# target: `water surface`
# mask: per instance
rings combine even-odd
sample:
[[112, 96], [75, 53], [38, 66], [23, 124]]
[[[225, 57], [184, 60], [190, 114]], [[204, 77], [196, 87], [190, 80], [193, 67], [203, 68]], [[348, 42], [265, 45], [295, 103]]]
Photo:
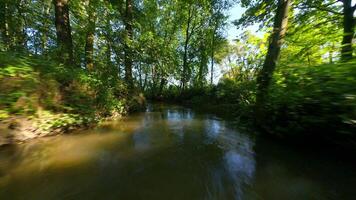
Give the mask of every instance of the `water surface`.
[[194, 199], [316, 199], [356, 199], [356, 172], [355, 163], [321, 151], [317, 152], [294, 148], [238, 131], [238, 126], [208, 114], [198, 114], [188, 109], [176, 106], [166, 106], [160, 105], [148, 108], [147, 112], [136, 114], [119, 121], [107, 123], [93, 130], [86, 130], [81, 133], [40, 139], [26, 143], [0, 149], [0, 199], [60, 200], [71, 199], [75, 200], [138, 199], [175, 199], [179, 200]]

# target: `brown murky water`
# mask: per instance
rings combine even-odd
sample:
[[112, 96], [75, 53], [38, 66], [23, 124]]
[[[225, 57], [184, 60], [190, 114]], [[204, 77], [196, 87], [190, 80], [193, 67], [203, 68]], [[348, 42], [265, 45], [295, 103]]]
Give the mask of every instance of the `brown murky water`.
[[37, 200], [67, 199], [84, 200], [96, 199], [100, 200], [119, 199], [125, 200], [134, 199], [175, 199], [179, 200], [196, 199], [337, 199], [356, 199], [356, 165], [352, 162], [348, 162], [326, 153], [297, 150], [268, 140], [241, 133], [231, 123], [209, 115], [195, 113], [191, 110], [175, 106], [153, 106], [145, 112], [130, 116], [121, 121], [107, 123], [93, 130], [87, 130], [82, 133], [41, 139], [22, 144], [0, 149], [0, 200], [22, 199]]

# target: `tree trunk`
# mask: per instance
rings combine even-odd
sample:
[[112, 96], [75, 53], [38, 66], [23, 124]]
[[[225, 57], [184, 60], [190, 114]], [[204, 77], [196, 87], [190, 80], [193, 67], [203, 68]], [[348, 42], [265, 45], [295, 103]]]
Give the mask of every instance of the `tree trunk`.
[[53, 2], [55, 9], [55, 22], [57, 39], [57, 43], [59, 51], [59, 57], [61, 61], [67, 64], [73, 64], [73, 46], [71, 33], [71, 29], [69, 15], [69, 11], [68, 0], [53, 0]]
[[41, 48], [42, 54], [46, 54], [47, 52], [47, 45], [48, 37], [47, 35], [49, 31], [49, 26], [48, 19], [50, 18], [50, 14], [51, 0], [44, 0], [42, 1], [43, 5], [43, 11], [44, 19], [43, 24], [41, 30]]
[[10, 45], [9, 37], [8, 16], [8, 2], [5, 0], [4, 1], [0, 1], [0, 32], [2, 41], [4, 46], [4, 50], [8, 50]]
[[132, 68], [132, 56], [131, 43], [133, 35], [132, 22], [133, 7], [132, 0], [126, 0], [126, 5], [125, 24], [126, 35], [125, 42], [124, 50], [125, 56], [124, 55], [125, 71], [125, 79], [129, 87], [131, 88], [133, 87]]
[[263, 122], [266, 118], [265, 114], [265, 105], [267, 98], [268, 93], [268, 89], [270, 85], [272, 77], [274, 71], [280, 54], [280, 50], [283, 43], [284, 37], [287, 29], [288, 17], [288, 13], [290, 5], [290, 0], [279, 0], [277, 9], [274, 21], [273, 31], [270, 38], [270, 42], [265, 60], [262, 68], [258, 76], [257, 81], [256, 107], [256, 111], [257, 123], [263, 126]]
[[354, 14], [355, 9], [356, 8], [352, 6], [352, 0], [343, 0], [343, 38], [342, 42], [341, 59], [344, 62], [350, 60], [352, 57], [353, 50], [352, 46], [352, 42], [354, 35], [354, 30], [355, 22], [353, 14]]
[[14, 31], [15, 47], [16, 50], [22, 50], [26, 49], [27, 43], [27, 35], [25, 31], [26, 25], [26, 23], [24, 13], [25, 12], [23, 8], [22, 1], [20, 0], [21, 1], [17, 1], [15, 5], [16, 6], [17, 14], [18, 15], [17, 18], [15, 18], [17, 22], [17, 26], [16, 26]]
[[184, 91], [186, 86], [187, 81], [187, 77], [188, 65], [189, 65], [188, 60], [188, 48], [190, 37], [190, 33], [189, 33], [191, 21], [192, 19], [191, 8], [189, 7], [188, 15], [187, 26], [185, 32], [186, 35], [185, 40], [184, 46], [183, 63], [183, 68], [182, 75], [181, 79], [182, 91]]
[[214, 69], [214, 55], [215, 51], [214, 53], [215, 37], [216, 31], [216, 27], [215, 25], [212, 35], [212, 40], [211, 55], [211, 67], [210, 72], [211, 70], [210, 84], [213, 85]]
[[143, 86], [142, 71], [142, 66], [140, 61], [138, 68], [139, 70], [139, 85], [141, 90], [143, 90]]
[[0, 25], [2, 41], [4, 44], [5, 50], [23, 50], [26, 46], [27, 39], [26, 41], [25, 23], [24, 12], [23, 8], [22, 1], [18, 0], [0, 0]]
[[143, 85], [143, 89], [141, 90], [145, 91], [146, 89], [148, 76], [148, 72], [149, 71], [145, 70], [145, 76]]
[[151, 90], [152, 96], [155, 96], [156, 88], [156, 71], [155, 66], [154, 64], [151, 68], [152, 79]]
[[205, 77], [208, 66], [208, 55], [206, 51], [206, 45], [205, 47], [206, 38], [204, 37], [200, 39], [200, 58], [198, 74], [198, 83], [200, 88], [204, 88], [203, 87], [205, 83]]
[[111, 57], [112, 53], [111, 48], [111, 43], [108, 39], [107, 37], [106, 44], [107, 47], [106, 52], [106, 63], [107, 67], [111, 67], [112, 66]]
[[164, 95], [161, 93], [163, 93], [163, 89], [164, 87], [167, 83], [167, 79], [163, 76], [160, 81], [160, 83], [158, 95], [160, 96]]
[[86, 68], [90, 71], [92, 71], [94, 67], [93, 59], [94, 49], [94, 42], [95, 26], [96, 18], [95, 5], [93, 5], [93, 1], [95, 0], [89, 0], [88, 11], [88, 23], [86, 37], [85, 54]]
[[204, 84], [204, 78], [203, 76], [204, 72], [203, 72], [206, 65], [206, 64], [203, 59], [206, 59], [202, 56], [204, 55], [201, 55], [198, 73], [198, 83], [200, 88], [202, 88]]

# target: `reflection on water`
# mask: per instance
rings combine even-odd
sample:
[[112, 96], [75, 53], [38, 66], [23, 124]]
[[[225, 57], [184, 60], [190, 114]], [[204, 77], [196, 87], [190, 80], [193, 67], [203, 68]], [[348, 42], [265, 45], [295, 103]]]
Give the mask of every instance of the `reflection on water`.
[[356, 183], [356, 174], [351, 163], [326, 162], [331, 158], [316, 155], [304, 154], [268, 141], [238, 132], [230, 123], [208, 115], [197, 114], [188, 109], [172, 106], [149, 106], [146, 112], [134, 115], [117, 122], [109, 122], [93, 130], [87, 130], [82, 133], [41, 139], [24, 144], [0, 149], [0, 199], [148, 199], [339, 199], [347, 199], [354, 196], [353, 187]]

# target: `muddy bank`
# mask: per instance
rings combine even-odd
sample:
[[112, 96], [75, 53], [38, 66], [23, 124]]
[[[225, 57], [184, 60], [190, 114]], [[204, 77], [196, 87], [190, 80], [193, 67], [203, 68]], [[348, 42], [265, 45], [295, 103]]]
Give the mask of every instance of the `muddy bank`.
[[22, 143], [34, 139], [44, 137], [55, 136], [61, 134], [66, 134], [71, 132], [75, 130], [84, 129], [94, 126], [99, 122], [94, 119], [86, 121], [73, 121], [69, 123], [56, 124], [56, 120], [52, 119], [34, 118], [19, 116], [17, 117], [12, 117], [2, 121], [0, 121], [0, 146], [18, 143]]

